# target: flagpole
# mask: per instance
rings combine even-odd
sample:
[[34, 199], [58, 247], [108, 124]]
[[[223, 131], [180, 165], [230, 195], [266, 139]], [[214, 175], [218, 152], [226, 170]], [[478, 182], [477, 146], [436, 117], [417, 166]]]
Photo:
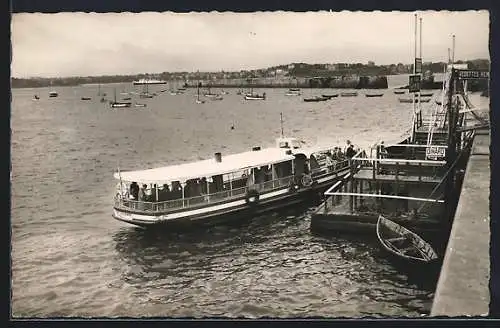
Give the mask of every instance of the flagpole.
[[[421, 70], [420, 74], [422, 78], [421, 77], [421, 81], [423, 81], [423, 71], [422, 48], [422, 19], [420, 16], [419, 20], [420, 24], [420, 36], [419, 55], [421, 63]], [[421, 90], [419, 90], [418, 93], [418, 109], [420, 114], [418, 115], [422, 115], [421, 112]]]
[[121, 175], [121, 172], [119, 167], [118, 165], [118, 169], [117, 167], [120, 183], [120, 196], [124, 195], [123, 194], [123, 190], [122, 187], [123, 187]]

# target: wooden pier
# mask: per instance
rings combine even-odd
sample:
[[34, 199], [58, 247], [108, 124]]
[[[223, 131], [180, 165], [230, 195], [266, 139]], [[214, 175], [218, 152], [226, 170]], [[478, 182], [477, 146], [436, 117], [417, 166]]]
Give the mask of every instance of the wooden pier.
[[489, 208], [490, 170], [489, 153], [490, 139], [489, 130], [476, 132], [471, 154], [468, 162], [459, 202], [457, 208], [436, 291], [431, 312], [431, 316], [476, 316], [487, 315], [489, 311], [490, 293], [489, 287], [490, 269], [490, 217]]

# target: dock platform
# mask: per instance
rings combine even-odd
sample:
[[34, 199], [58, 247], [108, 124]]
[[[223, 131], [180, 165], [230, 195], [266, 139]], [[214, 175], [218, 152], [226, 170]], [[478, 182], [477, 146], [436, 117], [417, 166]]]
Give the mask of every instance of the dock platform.
[[484, 131], [478, 130], [475, 136], [464, 179], [461, 193], [455, 215], [431, 311], [431, 316], [479, 316], [488, 314], [490, 297], [489, 287], [490, 261], [489, 247], [490, 239], [490, 205], [489, 201], [490, 189], [490, 135], [489, 130]]

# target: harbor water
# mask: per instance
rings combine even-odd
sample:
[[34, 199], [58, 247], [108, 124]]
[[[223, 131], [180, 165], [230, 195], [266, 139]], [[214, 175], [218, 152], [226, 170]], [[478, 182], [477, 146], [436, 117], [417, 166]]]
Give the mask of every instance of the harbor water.
[[[266, 101], [245, 101], [231, 88], [223, 100], [196, 104], [194, 88], [175, 96], [165, 92], [152, 99], [136, 99], [148, 107], [113, 109], [99, 101], [97, 84], [84, 86], [12, 90], [11, 127], [12, 133], [11, 160], [12, 292], [11, 309], [13, 317], [145, 317], [154, 316], [177, 317], [304, 317], [313, 316], [336, 317], [417, 317], [430, 312], [433, 289], [416, 283], [395, 269], [380, 252], [375, 239], [314, 236], [309, 230], [311, 208], [294, 208], [253, 219], [246, 223], [208, 228], [193, 232], [145, 231], [115, 220], [111, 216], [115, 183], [113, 174], [119, 166], [122, 170], [147, 168], [212, 157], [215, 152], [226, 154], [248, 150], [255, 146], [272, 146], [280, 133], [280, 112], [284, 113], [284, 135], [299, 137], [310, 143], [326, 143], [344, 145], [347, 138], [362, 148], [379, 140], [396, 141], [410, 126], [412, 104], [400, 104], [392, 90], [384, 90], [384, 97], [366, 98], [362, 89], [357, 97], [338, 97], [325, 102], [305, 103], [301, 97], [286, 97], [283, 89], [253, 90], [267, 95]], [[114, 84], [100, 87], [112, 99], [114, 88], [120, 100], [120, 93], [139, 89], [131, 84]], [[346, 90], [303, 90], [303, 97], [335, 93]], [[47, 97], [51, 89], [60, 93], [58, 98]], [[167, 88], [160, 85], [148, 88], [152, 92]], [[38, 101], [31, 100], [35, 94], [41, 96]], [[80, 97], [93, 97], [88, 102]]]

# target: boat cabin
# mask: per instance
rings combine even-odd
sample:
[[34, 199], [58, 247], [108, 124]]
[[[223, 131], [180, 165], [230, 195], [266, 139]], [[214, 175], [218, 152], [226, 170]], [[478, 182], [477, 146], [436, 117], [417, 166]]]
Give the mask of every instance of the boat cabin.
[[[134, 224], [139, 220], [158, 221], [160, 216], [167, 220], [173, 216], [200, 216], [215, 215], [224, 208], [225, 214], [254, 206], [258, 203], [268, 207], [272, 203], [282, 203], [310, 192], [321, 193], [340, 177], [343, 171], [348, 172], [348, 161], [326, 161], [329, 152], [324, 149], [299, 149], [301, 142], [294, 138], [280, 138], [275, 142], [282, 147], [265, 148], [255, 147], [250, 151], [224, 156], [220, 153], [215, 153], [213, 158], [205, 160], [140, 171], [118, 172], [113, 175], [119, 181], [115, 197], [114, 213], [115, 218]], [[141, 216], [140, 218], [128, 219], [124, 213]]]
[[[178, 208], [194, 207], [244, 196], [250, 190], [254, 190], [260, 193], [264, 193], [277, 188], [288, 187], [293, 179], [294, 173], [294, 162], [295, 156], [277, 148], [262, 149], [255, 147], [252, 151], [230, 155], [223, 157], [221, 153], [216, 153], [213, 159], [204, 160], [200, 161], [147, 170], [115, 173], [115, 178], [121, 180], [122, 183], [118, 185], [117, 202], [117, 207], [131, 207], [147, 211], [162, 212]], [[143, 195], [138, 194], [136, 184], [139, 189], [144, 187]]]

